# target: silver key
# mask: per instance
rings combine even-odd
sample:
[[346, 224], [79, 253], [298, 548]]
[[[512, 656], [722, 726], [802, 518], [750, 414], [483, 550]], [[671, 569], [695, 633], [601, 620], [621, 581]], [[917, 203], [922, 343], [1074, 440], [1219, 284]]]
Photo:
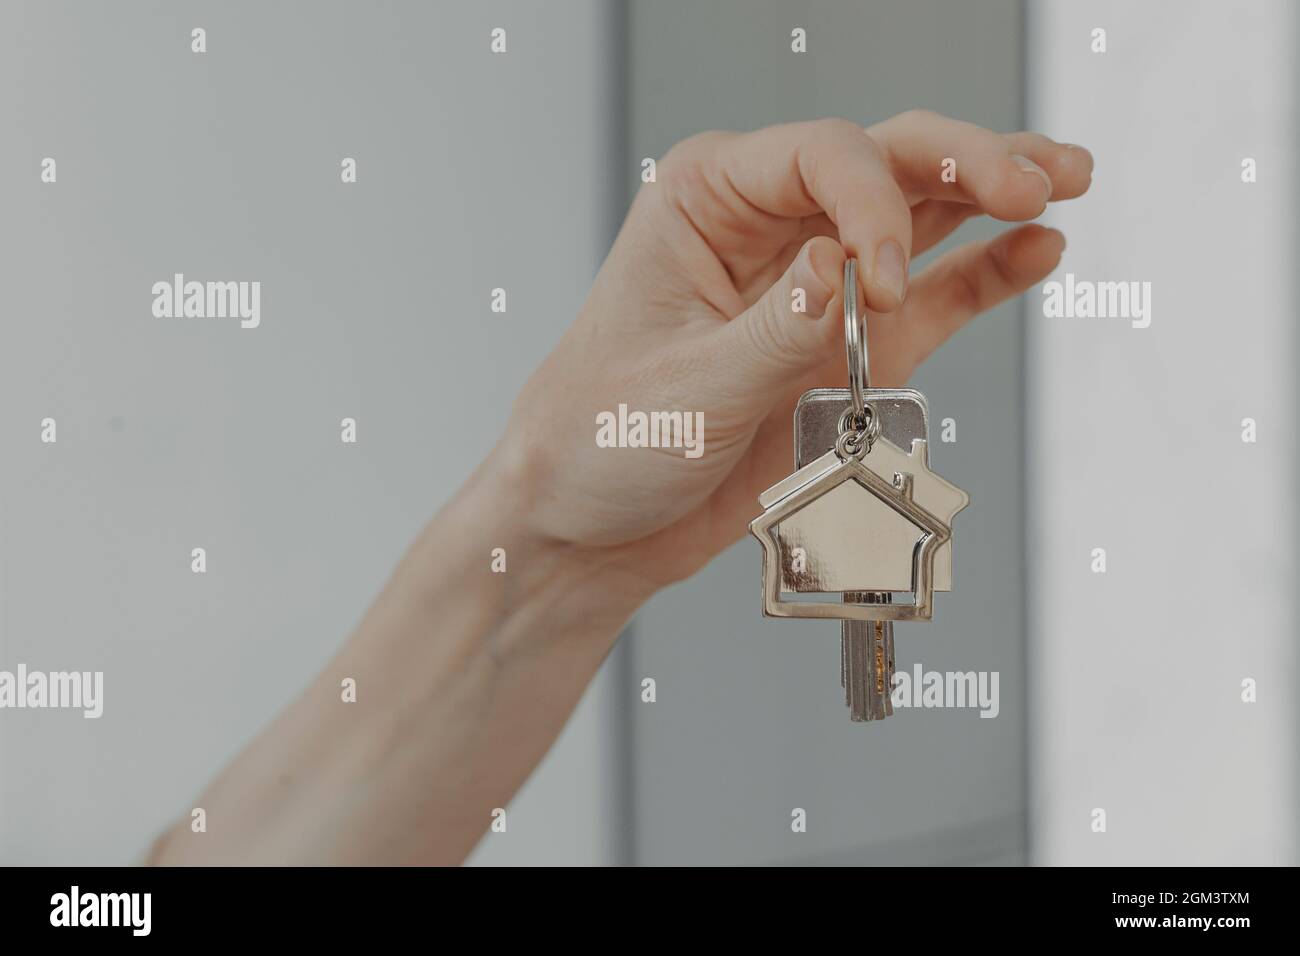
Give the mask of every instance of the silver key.
[[[856, 722], [880, 719], [892, 715], [892, 691], [895, 668], [893, 622], [845, 620], [841, 622], [841, 682], [851, 719]], [[848, 389], [815, 389], [804, 394], [796, 406], [794, 421], [797, 469], [833, 448], [839, 435], [838, 422], [850, 407], [851, 399]], [[880, 423], [882, 436], [901, 448], [910, 448], [914, 439], [926, 439], [928, 432], [928, 409], [923, 395], [914, 389], [870, 389], [864, 393]], [[891, 599], [889, 592], [846, 592], [843, 599], [847, 603], [888, 603]]]
[[[893, 714], [891, 694], [895, 669], [893, 633], [893, 621], [841, 621], [842, 685], [851, 719], [856, 722], [880, 719]], [[890, 595], [884, 592], [846, 592], [844, 599], [846, 603], [888, 603]]]
[[[749, 527], [764, 549], [764, 615], [841, 618], [841, 681], [853, 721], [869, 721], [891, 715], [894, 668], [893, 621], [931, 619], [933, 592], [951, 589], [951, 521], [969, 501], [968, 495], [930, 470], [928, 459], [928, 416], [924, 397], [912, 389], [869, 389], [864, 327], [857, 310], [856, 262], [850, 259], [845, 266], [844, 310], [850, 386], [847, 390], [815, 389], [802, 396], [795, 410], [796, 472], [759, 496], [764, 511]], [[782, 593], [835, 595], [839, 602], [782, 599]], [[911, 591], [912, 603], [894, 603], [893, 593]]]

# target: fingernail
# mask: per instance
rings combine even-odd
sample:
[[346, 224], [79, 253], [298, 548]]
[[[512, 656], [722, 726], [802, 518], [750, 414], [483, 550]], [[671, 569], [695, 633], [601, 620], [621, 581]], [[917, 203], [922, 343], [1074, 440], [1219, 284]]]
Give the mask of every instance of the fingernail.
[[[792, 310], [810, 319], [817, 319], [824, 315], [833, 295], [833, 290], [827, 287], [820, 277], [812, 262], [811, 243], [807, 243], [800, 251], [792, 272], [795, 284], [795, 291], [791, 303]], [[798, 295], [799, 290], [803, 290], [803, 296]]]
[[1089, 150], [1077, 144], [1064, 144], [1065, 149], [1069, 152], [1073, 153], [1082, 158], [1086, 161], [1089, 171], [1091, 171], [1095, 165], [1095, 161], [1093, 156]]
[[1046, 171], [1023, 155], [1015, 154], [1011, 157], [1023, 171], [1037, 174], [1041, 179], [1045, 189], [1045, 198], [1049, 198], [1051, 194], [1053, 187], [1051, 180]]
[[875, 257], [872, 276], [874, 284], [892, 293], [901, 302], [905, 292], [907, 277], [906, 260], [901, 246], [896, 240], [889, 240], [879, 247]]

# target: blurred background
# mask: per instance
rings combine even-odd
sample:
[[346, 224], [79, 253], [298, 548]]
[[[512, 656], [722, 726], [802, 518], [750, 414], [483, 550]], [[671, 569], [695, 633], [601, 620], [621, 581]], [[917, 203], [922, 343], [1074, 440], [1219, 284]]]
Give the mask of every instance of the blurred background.
[[[1297, 682], [1296, 289], [1297, 10], [1288, 3], [736, 0], [388, 3], [121, 2], [114, 5], [17, 0], [0, 7], [0, 203], [6, 339], [0, 354], [0, 669], [103, 670], [105, 712], [0, 711], [0, 864], [133, 863], [222, 766], [304, 686], [344, 640], [414, 534], [495, 441], [517, 388], [573, 317], [640, 181], [641, 162], [694, 132], [837, 115], [867, 124], [918, 106], [1005, 131], [1028, 127], [1092, 150], [1097, 170], [1088, 196], [1046, 216], [1070, 241], [1055, 279], [1151, 282], [1152, 321], [1045, 318], [1040, 290], [975, 321], [932, 359], [912, 382], [929, 397], [935, 467], [971, 493], [972, 506], [957, 519], [954, 578], [930, 625], [898, 626], [898, 668], [1000, 673], [998, 717], [971, 710], [901, 710], [882, 724], [851, 725], [838, 682], [838, 626], [760, 617], [758, 543], [748, 538], [638, 614], [555, 748], [510, 807], [508, 833], [487, 835], [471, 861], [482, 864], [1283, 864], [1300, 858]], [[149, 287], [173, 274], [262, 281], [262, 326], [154, 320]], [[969, 223], [943, 248], [998, 231], [987, 221]], [[340, 418], [357, 419], [357, 445], [339, 443]], [[191, 548], [207, 548], [208, 573], [190, 573]], [[58, 444], [39, 442], [44, 417], [58, 420]], [[494, 27], [507, 29], [507, 54], [488, 52]], [[190, 53], [192, 28], [207, 30], [208, 53]], [[39, 181], [44, 157], [57, 159], [57, 184]], [[339, 182], [344, 157], [357, 160], [357, 183]], [[791, 832], [791, 808], [807, 810], [807, 833]], [[489, 309], [495, 287], [508, 290], [508, 312]], [[956, 442], [937, 440], [942, 419], [955, 420]], [[1107, 573], [1093, 573], [1094, 548], [1107, 550]], [[794, 29], [806, 30], [807, 53], [790, 50]], [[1242, 442], [1242, 419], [1255, 419], [1258, 440]], [[645, 677], [657, 681], [657, 702], [640, 699]]]

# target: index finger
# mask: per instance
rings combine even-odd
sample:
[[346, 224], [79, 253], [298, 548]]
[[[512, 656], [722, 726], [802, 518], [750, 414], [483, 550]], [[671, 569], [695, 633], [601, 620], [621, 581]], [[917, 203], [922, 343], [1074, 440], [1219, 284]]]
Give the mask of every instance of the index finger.
[[1031, 219], [1042, 213], [1048, 201], [1077, 197], [1087, 189], [1093, 162], [1087, 150], [1055, 142], [1044, 136], [1030, 132], [1003, 134], [924, 110], [914, 110], [893, 117], [868, 128], [867, 133], [880, 144], [894, 174], [912, 201], [935, 199], [971, 203], [995, 218], [1013, 222]]
[[822, 120], [773, 126], [725, 140], [714, 155], [730, 187], [757, 210], [783, 218], [807, 217], [824, 212], [836, 227], [847, 255], [858, 258], [867, 307], [876, 312], [891, 312], [902, 303], [906, 290], [911, 242], [911, 212], [905, 197], [893, 176], [884, 153], [863, 128], [847, 120]]

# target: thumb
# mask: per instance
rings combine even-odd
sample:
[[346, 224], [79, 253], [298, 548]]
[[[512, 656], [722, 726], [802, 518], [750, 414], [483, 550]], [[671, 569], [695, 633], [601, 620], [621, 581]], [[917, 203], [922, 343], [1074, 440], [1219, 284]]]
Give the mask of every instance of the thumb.
[[843, 272], [846, 255], [839, 243], [825, 235], [808, 239], [784, 274], [750, 308], [716, 331], [713, 345], [719, 357], [717, 370], [728, 393], [755, 402], [769, 403], [780, 395], [780, 389], [825, 363], [835, 348], [843, 348], [842, 294]]

